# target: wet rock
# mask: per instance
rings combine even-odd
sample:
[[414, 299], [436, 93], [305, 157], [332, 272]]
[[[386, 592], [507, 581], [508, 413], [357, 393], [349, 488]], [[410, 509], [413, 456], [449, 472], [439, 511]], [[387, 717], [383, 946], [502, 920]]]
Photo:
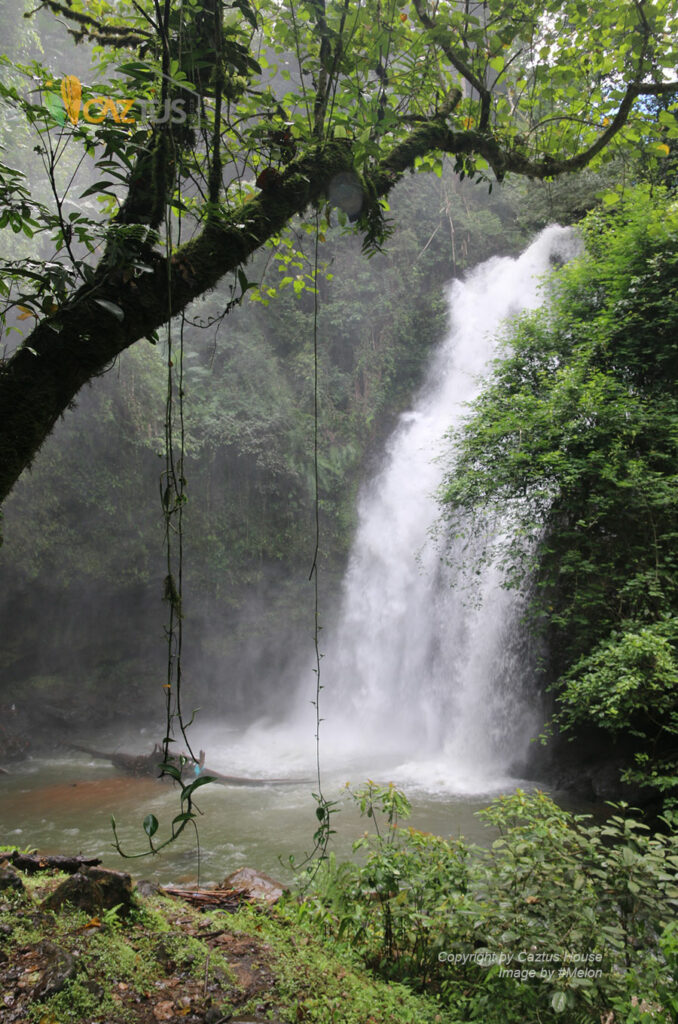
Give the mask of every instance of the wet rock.
[[0, 868], [0, 891], [6, 890], [24, 891], [24, 886], [22, 880], [16, 871], [8, 867]]
[[135, 891], [144, 897], [150, 897], [158, 894], [162, 894], [162, 890], [161, 886], [149, 880], [143, 879], [138, 881], [136, 885]]
[[269, 876], [248, 867], [242, 867], [227, 877], [222, 884], [222, 888], [235, 890], [247, 894], [250, 899], [264, 902], [271, 906], [278, 902], [284, 892], [284, 887]]
[[97, 867], [87, 869], [87, 876], [100, 886], [103, 896], [103, 909], [110, 909], [120, 905], [120, 914], [125, 917], [133, 907], [133, 894], [131, 877], [128, 873]]
[[71, 954], [48, 943], [44, 943], [41, 948], [43, 952], [47, 954], [48, 960], [40, 978], [32, 992], [32, 1000], [37, 1001], [46, 1000], [63, 989], [69, 980], [76, 974], [76, 962]]
[[103, 894], [101, 888], [95, 880], [89, 878], [86, 874], [77, 872], [58, 886], [42, 903], [43, 908], [51, 910], [60, 910], [66, 903], [93, 915], [103, 908]]
[[132, 907], [132, 882], [129, 874], [101, 868], [89, 868], [76, 873], [60, 884], [42, 903], [43, 909], [58, 910], [67, 903], [94, 916], [101, 911], [119, 907], [119, 913], [125, 917]]

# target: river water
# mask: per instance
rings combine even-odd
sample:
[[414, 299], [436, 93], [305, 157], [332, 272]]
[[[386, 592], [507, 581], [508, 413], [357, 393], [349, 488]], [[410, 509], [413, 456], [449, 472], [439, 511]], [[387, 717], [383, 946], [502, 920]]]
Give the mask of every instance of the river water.
[[[100, 857], [106, 866], [164, 883], [182, 884], [195, 881], [199, 870], [201, 882], [220, 883], [229, 873], [246, 864], [288, 882], [294, 877], [287, 859], [293, 854], [298, 862], [311, 847], [316, 824], [311, 792], [315, 787], [306, 782], [282, 786], [238, 787], [212, 784], [201, 789], [196, 800], [203, 813], [199, 818], [200, 859], [193, 831], [188, 831], [174, 844], [157, 856], [125, 861], [112, 847], [111, 815], [115, 818], [124, 851], [134, 854], [147, 848], [141, 820], [150, 812], [159, 819], [161, 837], [178, 810], [178, 791], [171, 784], [154, 779], [125, 777], [106, 763], [78, 755], [28, 761], [0, 779], [0, 843], [52, 853], [83, 854]], [[487, 831], [474, 817], [474, 812], [487, 804], [492, 795], [437, 793], [407, 788], [415, 810], [407, 823], [422, 830], [487, 842]], [[352, 842], [366, 830], [374, 831], [371, 821], [361, 819], [344, 787], [348, 779], [331, 771], [324, 780], [325, 796], [339, 801], [339, 811], [334, 817], [336, 832], [332, 846], [338, 857], [350, 856]], [[356, 787], [365, 781], [366, 774], [356, 765], [349, 779]], [[386, 774], [380, 781], [390, 781]]]

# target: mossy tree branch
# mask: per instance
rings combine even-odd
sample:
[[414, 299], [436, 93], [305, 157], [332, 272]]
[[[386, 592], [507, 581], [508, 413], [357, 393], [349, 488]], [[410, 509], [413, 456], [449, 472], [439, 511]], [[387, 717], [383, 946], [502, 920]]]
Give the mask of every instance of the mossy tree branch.
[[[353, 75], [346, 53], [347, 40], [368, 32], [359, 19], [370, 13], [341, 2], [331, 41], [325, 2], [315, 7], [321, 34], [320, 66], [353, 83], [345, 98], [332, 100], [336, 126], [327, 112], [328, 88], [324, 90], [308, 138], [295, 137], [288, 153], [298, 153], [280, 170], [259, 174], [264, 185], [259, 195], [224, 212], [220, 137], [229, 126], [230, 106], [221, 122], [221, 94], [229, 77], [230, 99], [247, 98], [239, 126], [252, 118], [254, 127], [250, 140], [263, 154], [261, 124], [280, 103], [257, 110], [258, 91], [248, 89], [248, 76], [261, 71], [240, 36], [211, 32], [207, 52], [218, 57], [223, 47], [226, 71], [220, 67], [213, 82], [204, 81], [204, 68], [198, 75], [202, 91], [214, 98], [218, 108], [212, 126], [207, 180], [209, 209], [200, 233], [168, 258], [141, 241], [124, 266], [112, 263], [108, 252], [88, 280], [53, 316], [40, 321], [18, 350], [0, 366], [0, 501], [5, 497], [84, 383], [104, 372], [119, 353], [165, 324], [170, 307], [175, 315], [236, 269], [310, 205], [326, 199], [334, 176], [351, 172], [366, 185], [366, 205], [386, 196], [402, 174], [428, 153], [446, 153], [458, 158], [484, 159], [499, 181], [509, 172], [540, 180], [583, 169], [611, 144], [627, 123], [639, 97], [671, 94], [678, 86], [653, 64], [661, 32], [653, 26], [643, 0], [638, 0], [639, 17], [631, 29], [639, 38], [624, 90], [616, 104], [605, 99], [608, 114], [588, 136], [581, 136], [579, 152], [572, 136], [559, 154], [557, 144], [546, 152], [541, 143], [528, 152], [513, 124], [497, 121], [486, 97], [498, 102], [480, 66], [491, 58], [482, 56], [478, 43], [485, 40], [486, 25], [479, 27], [469, 45], [453, 45], [418, 0], [414, 5], [425, 36], [443, 53], [448, 69], [439, 79], [447, 99], [440, 105], [440, 92], [428, 94], [428, 108], [439, 112], [426, 115], [426, 104], [407, 106], [402, 86], [394, 86], [406, 115], [394, 106], [390, 121], [353, 125], [346, 116], [366, 82]], [[157, 226], [169, 200], [178, 158], [191, 151], [191, 133], [178, 128], [171, 135], [176, 154], [174, 164], [160, 175], [151, 173], [159, 162], [159, 142], [167, 143], [167, 129], [151, 132], [153, 143], [139, 158], [114, 223]], [[235, 6], [255, 32], [256, 15], [245, 0], [238, 0]], [[506, 24], [507, 35], [494, 35], [489, 41], [499, 40], [498, 54], [521, 28]], [[478, 94], [480, 113], [474, 118], [461, 81]], [[367, 135], [382, 155], [367, 155], [362, 141]], [[212, 12], [211, 28], [221, 4], [213, 1], [197, 13]], [[240, 127], [233, 127], [233, 139], [246, 147]], [[415, 45], [404, 23], [402, 45]], [[345, 137], [323, 140], [339, 127]], [[306, 46], [318, 46], [317, 34], [311, 33]], [[365, 100], [367, 122], [375, 113]], [[48, 0], [52, 10], [64, 6], [56, 0]], [[163, 64], [163, 83], [167, 82], [167, 60]], [[142, 262], [151, 272], [136, 271]], [[457, 35], [464, 43], [464, 26]]]

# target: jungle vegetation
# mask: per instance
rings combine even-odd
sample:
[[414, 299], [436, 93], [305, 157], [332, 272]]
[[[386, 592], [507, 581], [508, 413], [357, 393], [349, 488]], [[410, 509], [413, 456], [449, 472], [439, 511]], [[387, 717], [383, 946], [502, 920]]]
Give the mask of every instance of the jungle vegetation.
[[[248, 638], [255, 647], [268, 628], [252, 595], [276, 577], [306, 576], [314, 494], [313, 405], [321, 397], [318, 493], [331, 583], [350, 541], [354, 490], [370, 456], [416, 386], [430, 346], [443, 330], [440, 283], [500, 249], [510, 253], [554, 214], [581, 225], [584, 253], [552, 279], [550, 306], [507, 327], [506, 348], [454, 446], [457, 463], [442, 495], [450, 531], [487, 535], [486, 557], [503, 558], [507, 583], [533, 595], [528, 625], [549, 640], [543, 683], [553, 687], [555, 727], [625, 739], [626, 775], [671, 799], [676, 785], [678, 642], [675, 577], [677, 227], [675, 185], [676, 4], [670, 3], [448, 4], [189, 0], [119, 3], [46, 0], [36, 18], [61, 20], [78, 41], [95, 47], [96, 71], [75, 47], [58, 69], [15, 32], [0, 92], [24, 127], [3, 128], [0, 176], [6, 346], [0, 370], [0, 459], [3, 496], [7, 494], [4, 602], [18, 628], [2, 640], [4, 678], [19, 681], [48, 621], [62, 623], [63, 663], [51, 651], [32, 683], [45, 703], [78, 688], [109, 686], [120, 703], [138, 699], [144, 675], [157, 681], [157, 657], [144, 622], [146, 590], [163, 585], [156, 558], [168, 517], [185, 510], [187, 557], [183, 599], [198, 633], [216, 599], [234, 611], [215, 662]], [[408, 804], [396, 790], [369, 785], [355, 797], [382, 832], [363, 839], [364, 862], [315, 866], [307, 901], [240, 924], [285, 951], [269, 980], [281, 1012], [293, 1019], [492, 1021], [669, 1021], [675, 1016], [676, 930], [670, 916], [678, 896], [671, 802], [657, 836], [620, 806], [603, 826], [568, 813], [540, 794], [507, 796], [484, 813], [500, 837], [486, 850], [396, 827]], [[105, 961], [101, 993], [165, 976], [144, 936], [124, 930], [113, 918], [95, 925], [80, 918], [46, 922], [77, 949], [86, 927], [108, 928], [116, 955]], [[83, 593], [104, 597], [108, 623], [134, 623], [140, 641], [104, 661], [88, 649]], [[101, 999], [83, 984], [97, 969], [90, 955], [47, 1011], [91, 1020]], [[167, 449], [167, 395], [185, 401], [180, 472], [171, 480], [157, 456]], [[557, 957], [557, 974], [502, 974], [498, 955], [527, 949]], [[2, 907], [3, 920], [22, 951], [43, 938], [14, 906]], [[146, 115], [181, 101], [187, 119], [158, 124]], [[492, 541], [497, 519], [508, 516], [514, 529], [503, 548]], [[387, 991], [356, 973], [357, 959], [391, 983]], [[194, 946], [204, 995], [210, 953]], [[138, 948], [149, 951], [148, 976], [137, 977]], [[451, 947], [466, 959], [452, 968], [439, 956]], [[331, 941], [337, 956], [326, 962], [317, 934]], [[283, 590], [286, 616], [295, 600], [300, 621], [309, 611]], [[577, 952], [596, 958], [577, 975]], [[357, 246], [373, 258], [357, 273]], [[320, 961], [331, 983], [309, 968]], [[185, 934], [171, 948], [185, 953]]]
[[[484, 556], [500, 558], [507, 584], [530, 594], [528, 624], [545, 637], [548, 654], [543, 674], [555, 694], [555, 723], [566, 732], [595, 727], [605, 736], [624, 739], [625, 778], [668, 795], [665, 810], [675, 808], [678, 779], [678, 640], [676, 554], [678, 531], [678, 390], [678, 207], [674, 185], [671, 189], [637, 185], [618, 204], [593, 211], [581, 225], [584, 253], [554, 274], [547, 303], [539, 311], [518, 317], [506, 330], [505, 346], [464, 426], [455, 436], [456, 456], [442, 495], [451, 529], [488, 538]], [[500, 540], [493, 526], [502, 521]]]

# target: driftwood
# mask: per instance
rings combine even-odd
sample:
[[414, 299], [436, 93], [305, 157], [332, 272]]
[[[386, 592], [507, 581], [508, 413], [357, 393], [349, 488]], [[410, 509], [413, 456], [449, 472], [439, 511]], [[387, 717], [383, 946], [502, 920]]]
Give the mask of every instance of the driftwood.
[[194, 890], [179, 888], [168, 886], [163, 886], [160, 891], [166, 895], [184, 900], [195, 906], [205, 910], [218, 908], [234, 913], [239, 909], [240, 905], [248, 900], [247, 893], [242, 890], [230, 889]]
[[[90, 747], [78, 744], [70, 744], [71, 748], [87, 753], [96, 758], [110, 761], [114, 766], [129, 775], [159, 777], [162, 760], [162, 750], [157, 745], [150, 754], [137, 755], [115, 752], [102, 752]], [[210, 776], [220, 783], [227, 785], [259, 787], [273, 785], [291, 785], [312, 781], [307, 779], [277, 778], [255, 778], [226, 775], [204, 765], [204, 752], [201, 750], [199, 762], [188, 758], [183, 766], [183, 770], [187, 778], [193, 774], [195, 767], [199, 768], [198, 776]], [[177, 767], [181, 767], [179, 759], [176, 755], [172, 755], [169, 762]]]
[[147, 755], [135, 755], [118, 752], [103, 752], [90, 747], [78, 744], [69, 744], [73, 749], [87, 753], [95, 758], [109, 761], [117, 768], [129, 775], [140, 776], [158, 776], [160, 763], [162, 759], [162, 752], [156, 747], [152, 753]]
[[81, 871], [83, 867], [94, 867], [101, 864], [101, 860], [97, 858], [88, 858], [81, 855], [74, 856], [50, 855], [36, 853], [32, 854], [23, 854], [16, 850], [5, 858], [17, 868], [28, 874], [33, 874], [40, 872], [54, 869], [71, 875]]

